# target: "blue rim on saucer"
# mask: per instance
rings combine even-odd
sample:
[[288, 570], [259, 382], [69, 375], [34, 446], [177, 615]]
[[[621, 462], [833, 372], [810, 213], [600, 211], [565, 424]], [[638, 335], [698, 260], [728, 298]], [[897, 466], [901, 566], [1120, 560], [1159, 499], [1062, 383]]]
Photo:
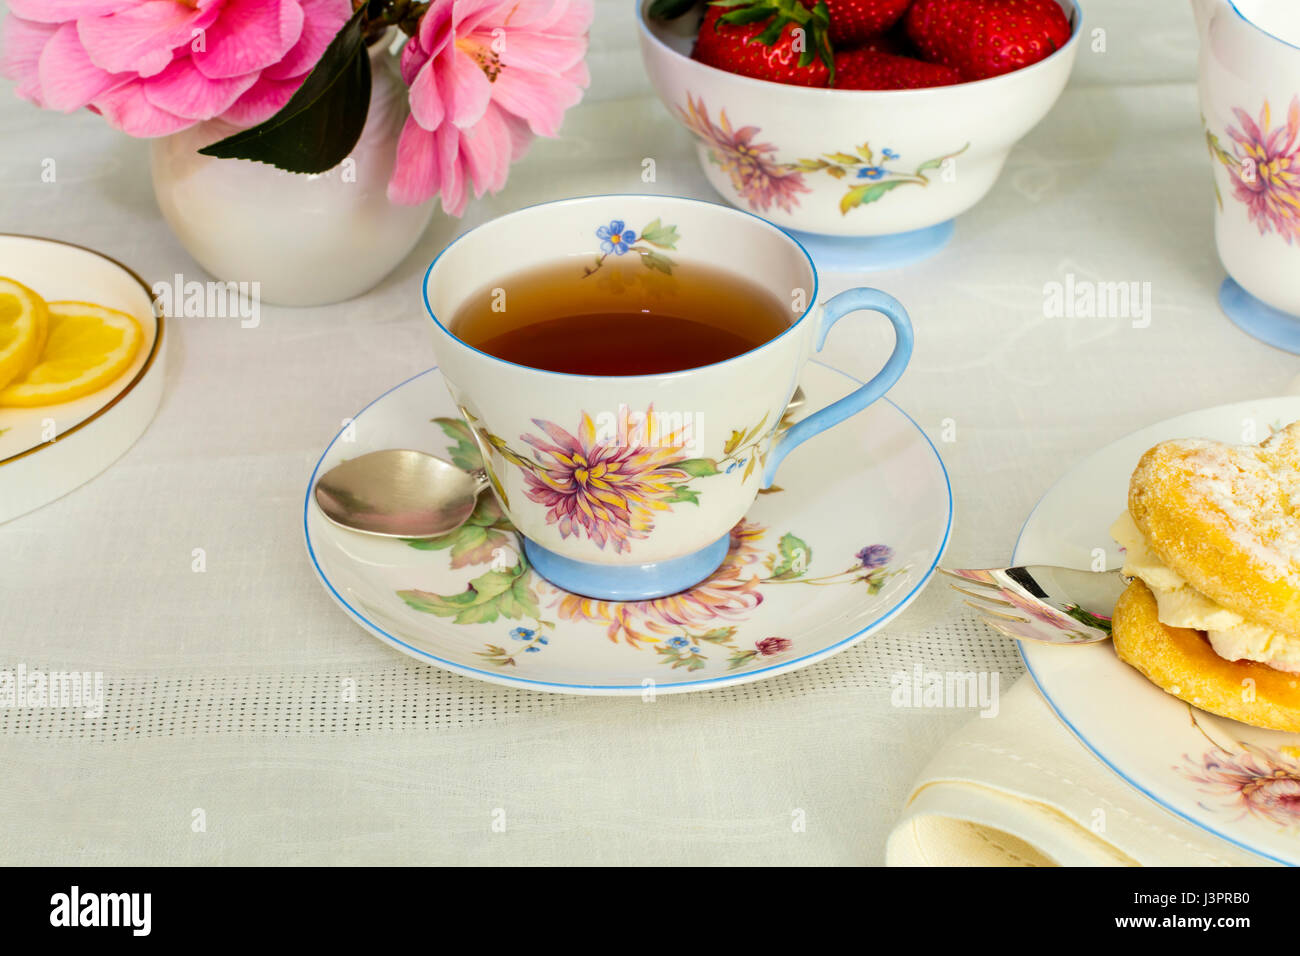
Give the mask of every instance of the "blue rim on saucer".
[[1300, 317], [1279, 310], [1265, 303], [1248, 292], [1230, 277], [1224, 280], [1219, 293], [1219, 300], [1222, 310], [1235, 325], [1250, 335], [1270, 345], [1294, 354], [1300, 354]]
[[632, 601], [662, 597], [683, 591], [710, 577], [725, 560], [730, 545], [730, 531], [715, 542], [696, 552], [679, 558], [648, 564], [617, 566], [593, 564], [566, 557], [544, 548], [525, 537], [522, 542], [525, 553], [533, 568], [551, 583], [569, 592], [593, 598], [618, 601]]
[[834, 236], [787, 229], [788, 233], [804, 246], [818, 269], [839, 272], [863, 272], [893, 269], [934, 256], [946, 246], [954, 232], [954, 221], [950, 219], [935, 225], [911, 231], [881, 236]]

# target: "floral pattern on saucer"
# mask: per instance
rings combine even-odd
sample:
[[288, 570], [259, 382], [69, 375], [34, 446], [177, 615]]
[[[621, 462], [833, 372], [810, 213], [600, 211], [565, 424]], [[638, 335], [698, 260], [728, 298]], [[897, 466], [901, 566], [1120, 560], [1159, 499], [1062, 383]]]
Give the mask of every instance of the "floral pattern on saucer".
[[[782, 586], [864, 586], [870, 594], [878, 594], [890, 579], [909, 570], [910, 566], [893, 568], [893, 550], [884, 544], [868, 544], [849, 559], [844, 570], [818, 576], [808, 574], [814, 549], [796, 534], [787, 531], [772, 543], [767, 526], [744, 519], [732, 529], [729, 553], [713, 576], [685, 592], [651, 600], [618, 602], [583, 597], [558, 589], [532, 571], [509, 521], [494, 498], [483, 495], [469, 521], [454, 532], [429, 540], [409, 540], [407, 545], [425, 551], [446, 551], [450, 568], [487, 567], [459, 592], [444, 595], [419, 589], [400, 589], [396, 595], [413, 610], [453, 619], [456, 624], [494, 625], [500, 644], [486, 640], [478, 656], [499, 667], [516, 667], [562, 637], [559, 622], [597, 624], [609, 641], [639, 652], [651, 647], [662, 665], [691, 672], [711, 667], [729, 672], [779, 660], [794, 648], [794, 641], [782, 635], [741, 636], [741, 626], [763, 601], [766, 589]], [[447, 451], [455, 464], [467, 470], [482, 466], [464, 422], [448, 418], [433, 419], [454, 443]]]
[[1237, 819], [1253, 817], [1288, 830], [1300, 829], [1300, 747], [1269, 748], [1234, 740], [1225, 745], [1214, 740], [1202, 723], [1206, 718], [1193, 708], [1188, 707], [1192, 723], [1212, 745], [1213, 749], [1196, 758], [1184, 753], [1184, 764], [1174, 768], [1214, 801], [1201, 806], [1212, 812], [1237, 811]]

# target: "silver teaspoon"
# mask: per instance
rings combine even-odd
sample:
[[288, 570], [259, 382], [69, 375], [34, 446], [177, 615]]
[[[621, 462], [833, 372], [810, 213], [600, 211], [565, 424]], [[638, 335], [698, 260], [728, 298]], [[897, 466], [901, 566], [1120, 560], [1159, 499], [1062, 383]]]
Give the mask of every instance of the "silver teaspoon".
[[427, 453], [406, 449], [388, 449], [365, 454], [336, 465], [317, 480], [314, 490], [315, 499], [325, 517], [336, 525], [368, 534], [415, 539], [430, 538], [445, 534], [461, 526], [472, 515], [479, 494], [490, 485], [484, 469], [468, 472]]

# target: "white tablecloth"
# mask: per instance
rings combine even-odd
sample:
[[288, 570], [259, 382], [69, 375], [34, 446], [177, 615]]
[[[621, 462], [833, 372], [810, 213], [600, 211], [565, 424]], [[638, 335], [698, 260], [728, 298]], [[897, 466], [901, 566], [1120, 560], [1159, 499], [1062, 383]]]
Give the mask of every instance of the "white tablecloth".
[[[166, 395], [153, 427], [108, 473], [44, 509], [0, 526], [0, 667], [104, 671], [108, 708], [98, 721], [64, 709], [0, 709], [0, 839], [9, 863], [305, 862], [877, 863], [912, 779], [970, 710], [901, 710], [890, 705], [890, 674], [914, 669], [999, 671], [1003, 689], [1022, 671], [1013, 648], [972, 620], [948, 589], [934, 585], [884, 633], [814, 668], [745, 687], [646, 702], [550, 696], [489, 686], [408, 661], [373, 640], [340, 613], [310, 573], [298, 520], [308, 472], [341, 421], [391, 385], [432, 363], [417, 285], [428, 260], [459, 230], [527, 203], [577, 194], [643, 190], [641, 158], [657, 159], [657, 192], [711, 197], [684, 133], [649, 93], [637, 54], [630, 0], [598, 0], [589, 100], [569, 115], [561, 141], [538, 143], [500, 196], [475, 204], [461, 223], [438, 217], [417, 250], [370, 295], [338, 306], [297, 311], [264, 307], [258, 329], [215, 318], [174, 321]], [[993, 193], [958, 222], [955, 240], [937, 259], [869, 278], [906, 303], [918, 328], [915, 360], [892, 395], [938, 442], [954, 483], [958, 519], [947, 560], [960, 567], [1005, 561], [1032, 504], [1071, 462], [1138, 426], [1195, 408], [1286, 392], [1300, 369], [1295, 358], [1248, 339], [1221, 316], [1214, 299], [1222, 274], [1211, 238], [1212, 189], [1194, 90], [1195, 41], [1190, 10], [1178, 0], [1090, 0], [1084, 47], [1071, 85], [1048, 118], [1017, 148]], [[0, 230], [58, 237], [101, 249], [150, 278], [203, 275], [162, 223], [150, 191], [146, 144], [114, 133], [96, 116], [41, 113], [0, 88]], [[1153, 320], [1044, 318], [1044, 283], [1076, 278], [1151, 283]], [[874, 371], [887, 335], [870, 323], [844, 324], [830, 337], [825, 359], [863, 377]], [[57, 159], [58, 182], [41, 182], [42, 159]], [[828, 294], [854, 284], [852, 276], [826, 276]], [[355, 680], [360, 700], [342, 703], [342, 681]], [[206, 551], [206, 573], [191, 571], [193, 548]]]

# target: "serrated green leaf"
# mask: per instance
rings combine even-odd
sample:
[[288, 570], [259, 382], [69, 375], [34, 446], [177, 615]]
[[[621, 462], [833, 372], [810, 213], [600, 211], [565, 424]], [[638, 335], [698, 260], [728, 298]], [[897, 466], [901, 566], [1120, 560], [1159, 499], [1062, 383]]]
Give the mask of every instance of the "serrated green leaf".
[[772, 568], [771, 578], [784, 580], [801, 576], [811, 562], [812, 551], [805, 541], [792, 533], [786, 533], [780, 539], [778, 545], [779, 559]]
[[651, 251], [641, 251], [641, 262], [648, 268], [668, 274], [672, 274], [674, 264], [672, 259], [661, 254]]
[[371, 72], [362, 23], [368, 7], [363, 3], [332, 40], [304, 82], [283, 107], [270, 119], [198, 150], [201, 154], [220, 158], [243, 159], [266, 163], [291, 172], [310, 174], [322, 173], [334, 168], [351, 153], [359, 139], [367, 117], [371, 88]]
[[668, 503], [673, 503], [686, 502], [699, 505], [699, 493], [685, 485], [679, 485], [674, 488], [672, 494], [663, 500]]
[[891, 190], [910, 181], [911, 180], [892, 180], [884, 182], [868, 185], [853, 187], [841, 198], [840, 207], [842, 214], [846, 214], [854, 208], [877, 201]]
[[661, 248], [675, 249], [679, 236], [675, 225], [663, 225], [657, 217], [641, 231], [641, 239]]

